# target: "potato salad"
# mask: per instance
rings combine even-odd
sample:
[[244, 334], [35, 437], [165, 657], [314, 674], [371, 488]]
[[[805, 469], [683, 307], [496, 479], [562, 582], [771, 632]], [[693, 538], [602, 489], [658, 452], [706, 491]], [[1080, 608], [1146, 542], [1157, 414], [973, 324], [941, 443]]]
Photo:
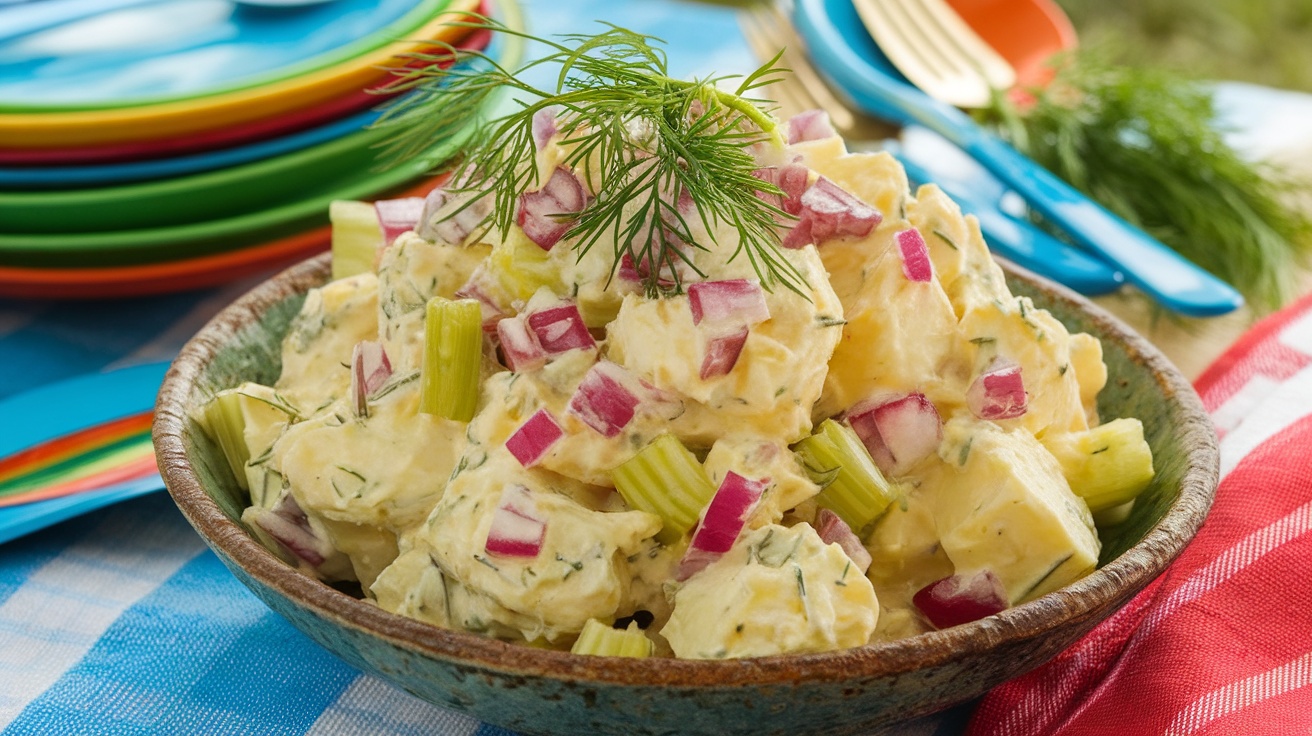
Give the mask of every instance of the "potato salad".
[[196, 419], [222, 448], [250, 501], [241, 520], [268, 548], [309, 575], [353, 589], [386, 610], [451, 629], [590, 655], [743, 658], [856, 647], [973, 621], [1054, 591], [1093, 571], [1101, 552], [1095, 519], [1113, 524], [1153, 476], [1152, 458], [1138, 419], [1098, 417], [1095, 400], [1108, 378], [1099, 343], [1010, 292], [974, 221], [932, 184], [912, 192], [898, 163], [886, 153], [850, 153], [820, 112], [780, 122], [781, 140], [751, 146], [759, 197], [776, 215], [776, 266], [796, 276], [790, 282], [766, 278], [730, 218], [706, 216], [686, 192], [671, 185], [651, 225], [676, 258], [634, 258], [616, 229], [585, 241], [577, 221], [607, 185], [561, 124], [567, 113], [548, 109], [534, 116], [532, 168], [514, 199], [515, 221], [501, 228], [488, 212], [499, 203], [468, 180], [436, 189], [427, 198], [335, 204], [335, 279], [309, 293], [282, 344], [281, 375], [272, 387], [248, 383], [217, 394]]

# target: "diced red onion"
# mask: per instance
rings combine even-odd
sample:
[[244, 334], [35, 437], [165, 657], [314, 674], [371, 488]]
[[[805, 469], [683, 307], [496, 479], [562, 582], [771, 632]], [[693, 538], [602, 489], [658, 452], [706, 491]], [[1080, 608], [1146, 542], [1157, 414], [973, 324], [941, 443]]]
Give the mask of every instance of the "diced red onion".
[[810, 171], [806, 166], [799, 163], [790, 163], [780, 169], [778, 185], [784, 192], [782, 209], [789, 214], [797, 215], [801, 213], [803, 207], [802, 198], [808, 187]]
[[564, 433], [549, 411], [545, 409], [539, 409], [506, 440], [506, 447], [524, 467], [530, 467], [537, 463], [563, 435]]
[[587, 328], [576, 304], [569, 303], [533, 312], [527, 315], [527, 323], [543, 350], [552, 355], [575, 349], [590, 349], [595, 347], [596, 343]]
[[691, 194], [686, 187], [681, 187], [676, 201], [676, 209], [679, 214], [687, 218], [696, 214], [696, 204]]
[[794, 144], [807, 141], [821, 140], [837, 136], [837, 134], [830, 121], [828, 114], [823, 110], [815, 109], [798, 113], [788, 120], [788, 144]]
[[544, 365], [548, 356], [527, 324], [523, 316], [504, 319], [495, 324], [502, 352], [508, 368], [515, 372], [524, 372], [538, 369]]
[[373, 341], [362, 341], [356, 345], [353, 351], [351, 366], [350, 397], [352, 406], [357, 417], [364, 417], [368, 415], [367, 399], [383, 386], [392, 374], [392, 367], [382, 343]]
[[[621, 281], [634, 284], [640, 284], [650, 275], [651, 269], [649, 259], [645, 258], [640, 262], [636, 262], [630, 254], [626, 252], [621, 257], [618, 273]], [[669, 263], [662, 265], [662, 271], [657, 280], [658, 285], [665, 287], [672, 286], [675, 282]], [[667, 229], [666, 234], [668, 243], [680, 242]]]
[[926, 243], [918, 229], [910, 228], [897, 232], [895, 237], [902, 260], [902, 269], [905, 276], [910, 282], [928, 282], [932, 280], [933, 270]]
[[534, 558], [540, 553], [545, 536], [547, 522], [539, 513], [529, 489], [520, 485], [510, 485], [503, 490], [498, 506], [494, 512], [484, 549], [490, 554], [506, 557]]
[[485, 196], [474, 200], [474, 193], [468, 192], [453, 193], [443, 188], [436, 188], [428, 194], [415, 231], [421, 237], [432, 242], [443, 242], [454, 245], [462, 245], [468, 237], [478, 229], [491, 211], [492, 203], [490, 197]]
[[325, 541], [317, 537], [309, 523], [307, 516], [292, 496], [287, 493], [273, 510], [254, 507], [248, 512], [255, 523], [290, 553], [313, 567], [321, 566], [332, 551]]
[[988, 569], [967, 577], [954, 575], [935, 582], [918, 591], [913, 597], [913, 603], [935, 627], [942, 629], [974, 621], [1004, 611], [1008, 606], [1005, 590], [996, 576]]
[[826, 508], [821, 508], [816, 516], [815, 527], [820, 538], [827, 544], [835, 543], [839, 545], [863, 575], [868, 570], [872, 562], [872, 557], [855, 533], [851, 529], [836, 513]]
[[901, 475], [922, 459], [935, 452], [941, 440], [941, 419], [934, 405], [924, 394], [916, 392], [890, 401], [857, 405], [848, 411], [847, 421], [866, 447], [878, 467], [887, 475]]
[[496, 332], [498, 322], [507, 316], [501, 309], [489, 292], [486, 285], [486, 281], [491, 278], [485, 264], [480, 264], [465, 285], [459, 288], [453, 295], [457, 298], [470, 298], [479, 302], [482, 320], [482, 329], [486, 332]]
[[801, 198], [808, 185], [810, 170], [803, 164], [793, 162], [780, 167], [768, 167], [757, 169], [752, 174], [758, 178], [779, 187], [783, 192], [782, 199], [777, 195], [768, 195], [762, 192], [757, 192], [758, 197], [777, 206], [789, 214], [798, 215], [802, 208]]
[[769, 319], [770, 315], [763, 290], [757, 282], [744, 279], [735, 279], [694, 283], [688, 286], [689, 303], [694, 324], [700, 324], [705, 321], [715, 324], [727, 324], [753, 326]]
[[538, 110], [533, 116], [531, 125], [532, 129], [532, 135], [536, 148], [540, 151], [544, 149], [551, 139], [558, 131], [557, 116], [558, 108], [553, 106]]
[[973, 381], [966, 394], [967, 406], [976, 417], [988, 420], [1009, 419], [1023, 416], [1027, 410], [1027, 395], [1023, 384], [1021, 366], [1008, 358], [997, 356], [987, 368]]
[[384, 247], [390, 246], [400, 234], [415, 229], [423, 213], [426, 199], [418, 197], [409, 197], [390, 200], [379, 200], [374, 203], [376, 215], [383, 234], [383, 243]]
[[511, 318], [504, 318], [495, 324], [504, 359], [508, 367], [517, 372], [534, 370], [543, 366], [548, 358], [575, 349], [592, 349], [597, 346], [576, 305], [572, 303], [567, 303]]
[[836, 238], [845, 236], [864, 237], [882, 221], [882, 215], [875, 209], [824, 177], [821, 177], [802, 194], [798, 222], [782, 241], [783, 247], [796, 248], [812, 243], [819, 245]]
[[745, 326], [736, 331], [707, 338], [704, 358], [700, 370], [700, 378], [705, 380], [715, 377], [726, 375], [731, 372], [738, 360], [749, 334], [749, 329]]
[[638, 269], [632, 256], [626, 252], [621, 257], [618, 270], [618, 276], [621, 281], [637, 284], [641, 283], [643, 279], [643, 275]]
[[685, 580], [731, 549], [755, 508], [768, 484], [768, 480], [754, 480], [745, 478], [731, 471], [727, 471], [725, 477], [704, 512], [693, 534], [688, 551], [681, 561], [677, 576], [678, 580]]
[[582, 211], [588, 199], [581, 181], [566, 169], [557, 167], [541, 190], [521, 194], [516, 219], [517, 223], [534, 243], [549, 251], [573, 225], [572, 219], [566, 216]]
[[583, 378], [571, 399], [568, 411], [603, 436], [614, 437], [633, 420], [640, 398], [625, 387], [627, 372], [615, 363], [603, 360], [592, 366]]

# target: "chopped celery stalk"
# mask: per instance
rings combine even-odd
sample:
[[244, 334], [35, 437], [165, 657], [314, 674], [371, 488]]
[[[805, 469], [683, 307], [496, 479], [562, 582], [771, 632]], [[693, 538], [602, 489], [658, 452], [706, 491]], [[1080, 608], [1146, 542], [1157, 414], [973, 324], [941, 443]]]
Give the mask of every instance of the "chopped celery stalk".
[[1134, 499], [1147, 487], [1154, 475], [1152, 452], [1144, 437], [1142, 424], [1138, 419], [1120, 418], [1085, 431], [1045, 439], [1045, 445], [1058, 460], [1073, 492], [1083, 498], [1094, 513], [1119, 506]]
[[243, 411], [241, 394], [231, 389], [215, 395], [203, 408], [203, 426], [206, 431], [219, 445], [240, 487], [244, 490], [248, 490], [248, 481], [244, 467], [250, 458], [250, 452], [245, 439], [245, 416]]
[[716, 490], [698, 459], [673, 434], [662, 434], [635, 455], [612, 472], [612, 479], [618, 491], [630, 506], [660, 516], [664, 523], [656, 538], [664, 544], [672, 544], [688, 532], [697, 521], [702, 509], [709, 503]]
[[550, 254], [525, 236], [521, 230], [512, 228], [503, 240], [494, 246], [488, 262], [505, 292], [520, 300], [528, 300], [543, 286], [547, 286], [557, 293], [563, 293], [559, 265], [550, 260]]
[[427, 303], [424, 352], [421, 374], [421, 411], [457, 421], [469, 422], [473, 417], [477, 403], [481, 365], [483, 336], [481, 306], [473, 299], [454, 300], [434, 297]]
[[336, 280], [373, 270], [376, 252], [382, 241], [383, 235], [373, 203], [345, 200], [337, 200], [330, 203], [329, 214], [332, 227], [331, 247], [332, 257], [332, 279]]
[[571, 653], [598, 656], [610, 656], [644, 658], [651, 656], [654, 650], [652, 641], [645, 635], [636, 622], [631, 622], [627, 629], [620, 630], [594, 619], [589, 619], [572, 648]]
[[812, 477], [829, 481], [816, 498], [818, 504], [833, 511], [858, 534], [869, 524], [880, 516], [897, 497], [896, 489], [886, 480], [853, 430], [831, 419], [826, 419], [814, 434], [796, 443], [793, 448]]
[[203, 430], [218, 443], [240, 486], [245, 490], [249, 486], [245, 467], [251, 461], [251, 447], [263, 453], [281, 431], [278, 427], [297, 418], [296, 410], [272, 388], [245, 382], [237, 388], [221, 391], [202, 407], [197, 418]]

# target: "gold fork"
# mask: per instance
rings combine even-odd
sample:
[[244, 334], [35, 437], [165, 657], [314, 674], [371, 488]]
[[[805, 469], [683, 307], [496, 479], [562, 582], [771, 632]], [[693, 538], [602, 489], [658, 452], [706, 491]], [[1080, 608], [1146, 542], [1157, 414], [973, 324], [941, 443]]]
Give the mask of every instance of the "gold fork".
[[898, 129], [850, 108], [834, 94], [812, 65], [806, 54], [803, 41], [798, 37], [786, 15], [772, 2], [761, 2], [740, 13], [739, 22], [749, 46], [759, 59], [766, 60], [772, 58], [782, 50], [782, 65], [793, 73], [777, 77], [776, 81], [761, 89], [762, 95], [779, 103], [782, 118], [787, 118], [800, 112], [818, 108], [827, 112], [836, 130], [851, 142], [874, 142], [895, 136]]
[[989, 104], [993, 89], [1010, 89], [1017, 82], [1015, 69], [987, 43], [943, 0], [852, 0], [866, 28], [890, 61], [914, 84], [932, 97], [959, 107], [983, 107]]

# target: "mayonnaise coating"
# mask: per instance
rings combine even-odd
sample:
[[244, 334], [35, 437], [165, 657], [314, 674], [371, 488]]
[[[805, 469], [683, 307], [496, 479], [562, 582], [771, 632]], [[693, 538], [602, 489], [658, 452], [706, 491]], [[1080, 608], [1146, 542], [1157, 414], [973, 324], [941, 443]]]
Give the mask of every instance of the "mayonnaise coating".
[[[616, 244], [603, 241], [580, 253], [569, 238], [543, 249], [519, 225], [481, 228], [456, 244], [405, 233], [380, 251], [375, 269], [312, 289], [282, 344], [282, 374], [273, 386], [240, 386], [240, 435], [250, 452], [241, 479], [252, 499], [243, 519], [261, 540], [309, 575], [358, 582], [365, 597], [387, 610], [441, 626], [538, 646], [568, 648], [587, 621], [640, 621], [659, 655], [698, 658], [748, 657], [839, 649], [918, 634], [933, 627], [914, 602], [916, 592], [948, 576], [991, 572], [1013, 605], [1055, 589], [1091, 571], [1101, 549], [1089, 511], [1045, 445], [1098, 425], [1097, 396], [1109, 378], [1097, 339], [1073, 333], [1027, 298], [1012, 295], [975, 222], [932, 184], [911, 192], [899, 164], [886, 153], [849, 153], [837, 136], [759, 152], [762, 167], [805, 165], [807, 187], [825, 178], [881, 215], [866, 234], [833, 236], [778, 252], [802, 277], [797, 290], [762, 277], [746, 257], [734, 257], [738, 235], [731, 223], [693, 219], [681, 293], [650, 294], [615, 262]], [[808, 467], [794, 450], [824, 420], [834, 418], [856, 437], [853, 415], [909, 396], [922, 396], [934, 415], [900, 416], [872, 440], [868, 422], [857, 440], [896, 500], [862, 528], [819, 531], [838, 468]], [[477, 408], [471, 421], [454, 421], [420, 411], [425, 367], [425, 305], [460, 295], [480, 300], [484, 322]], [[676, 477], [706, 479], [689, 487], [665, 485], [676, 469], [664, 466], [632, 476], [658, 488], [617, 488], [616, 473], [668, 434], [696, 464]], [[1021, 414], [982, 419], [977, 381], [1002, 359], [1019, 367], [1025, 399]], [[742, 324], [698, 316], [690, 285], [728, 281], [756, 300]], [[384, 380], [364, 390], [353, 380], [352, 351], [363, 341], [378, 342], [387, 360]], [[556, 135], [537, 155], [538, 186], [562, 167], [595, 195], [586, 167], [567, 168], [568, 145]], [[911, 278], [898, 235], [914, 228], [924, 241], [930, 277]], [[694, 503], [698, 520], [687, 532], [671, 533], [663, 504]], [[880, 460], [905, 446], [899, 432], [920, 432], [912, 444], [931, 448], [910, 462]], [[551, 322], [550, 335], [533, 332], [534, 315], [572, 312], [580, 324]], [[723, 357], [726, 334], [739, 342]]]

